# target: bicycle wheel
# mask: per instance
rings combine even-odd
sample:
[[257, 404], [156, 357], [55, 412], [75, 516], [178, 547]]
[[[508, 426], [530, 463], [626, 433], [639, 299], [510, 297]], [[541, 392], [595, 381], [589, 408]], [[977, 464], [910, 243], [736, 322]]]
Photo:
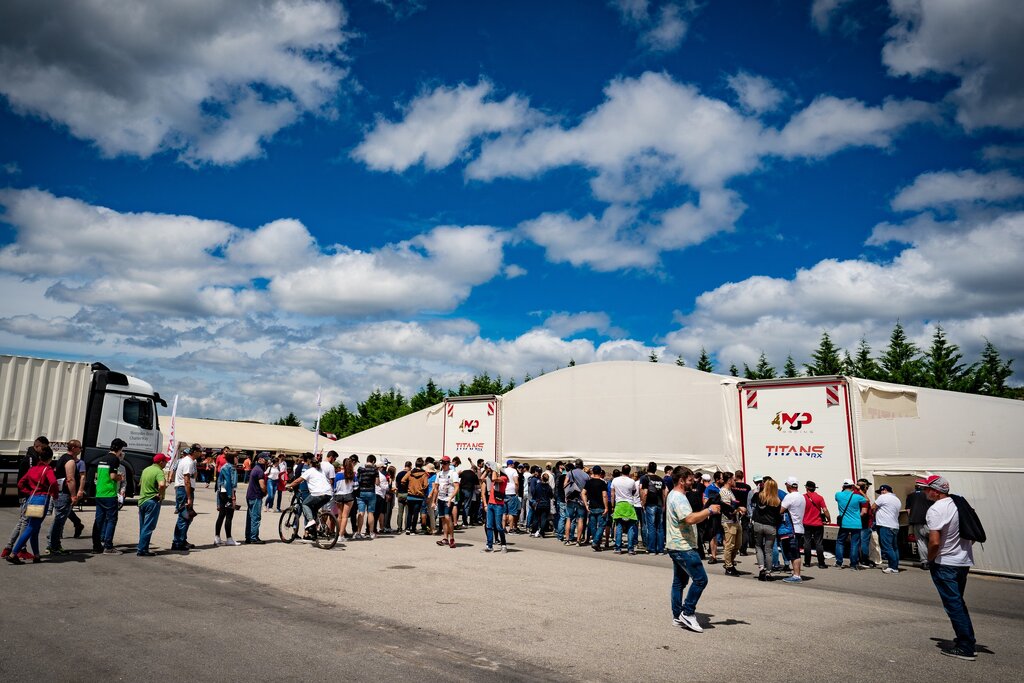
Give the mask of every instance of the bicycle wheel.
[[281, 541], [285, 543], [290, 543], [295, 540], [298, 536], [296, 521], [297, 512], [295, 508], [291, 507], [284, 512], [279, 519], [279, 533]]
[[319, 515], [319, 522], [316, 537], [314, 542], [320, 549], [332, 549], [336, 544], [339, 537], [339, 523], [336, 517], [330, 514], [323, 513]]

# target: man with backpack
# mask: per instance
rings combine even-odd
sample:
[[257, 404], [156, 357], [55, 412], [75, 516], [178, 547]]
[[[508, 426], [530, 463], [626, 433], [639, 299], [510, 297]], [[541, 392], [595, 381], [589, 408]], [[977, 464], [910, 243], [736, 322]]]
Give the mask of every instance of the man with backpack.
[[976, 660], [976, 642], [974, 630], [964, 598], [969, 569], [973, 564], [973, 544], [975, 540], [985, 542], [984, 530], [972, 508], [962, 497], [949, 495], [949, 482], [938, 474], [916, 481], [932, 504], [925, 517], [928, 530], [927, 560], [930, 573], [955, 633], [954, 646], [940, 650], [943, 655], [969, 661]]
[[581, 548], [584, 544], [584, 528], [587, 512], [582, 497], [583, 490], [590, 477], [584, 470], [582, 459], [577, 459], [572, 465], [572, 469], [567, 473], [564, 484], [566, 519], [565, 538], [564, 545], [578, 544]]

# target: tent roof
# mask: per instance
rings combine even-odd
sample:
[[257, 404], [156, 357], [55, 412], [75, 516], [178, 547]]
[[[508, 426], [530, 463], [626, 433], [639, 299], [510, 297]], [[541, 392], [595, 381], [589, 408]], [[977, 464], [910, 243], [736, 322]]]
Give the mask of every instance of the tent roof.
[[[259, 423], [177, 417], [175, 425], [176, 437], [179, 444], [187, 444], [198, 443], [205, 447], [218, 449], [224, 446], [239, 450], [280, 452], [294, 454], [312, 451], [314, 444], [314, 434], [309, 430], [302, 427], [272, 425]], [[321, 436], [319, 440], [318, 449], [325, 450], [335, 447], [336, 442]], [[169, 435], [169, 426], [165, 426], [163, 449], [167, 450]]]

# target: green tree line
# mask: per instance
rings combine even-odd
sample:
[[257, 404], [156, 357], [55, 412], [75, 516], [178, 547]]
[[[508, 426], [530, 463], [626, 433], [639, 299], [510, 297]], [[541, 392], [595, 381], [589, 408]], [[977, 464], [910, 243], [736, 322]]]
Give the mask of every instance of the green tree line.
[[[779, 372], [763, 351], [753, 369], [744, 362], [742, 374], [747, 379], [793, 378], [803, 376], [843, 375], [907, 385], [1011, 398], [1024, 399], [1024, 388], [1007, 387], [1006, 381], [1012, 374], [1012, 359], [1004, 361], [995, 346], [987, 340], [978, 360], [967, 364], [958, 346], [950, 343], [942, 326], [936, 326], [929, 348], [922, 350], [909, 340], [902, 325], [897, 321], [886, 347], [877, 356], [863, 337], [853, 353], [839, 348], [826, 330], [802, 371], [790, 354]], [[321, 418], [321, 431], [343, 438], [440, 403], [448, 396], [501, 395], [515, 388], [515, 380], [504, 381], [500, 375], [493, 378], [485, 372], [451, 389], [440, 389], [431, 378], [416, 394], [407, 398], [397, 389], [376, 389], [351, 412], [342, 401], [324, 412]], [[703, 348], [696, 365], [697, 370], [715, 372], [714, 361]], [[299, 418], [292, 412], [276, 421], [278, 425], [301, 426]], [[740, 376], [740, 371], [733, 363], [727, 371], [734, 376]], [[649, 362], [660, 362], [657, 354], [651, 352]], [[674, 362], [677, 366], [686, 366], [680, 355]], [[575, 360], [569, 359], [568, 367], [575, 366]], [[531, 381], [528, 373], [522, 381]]]

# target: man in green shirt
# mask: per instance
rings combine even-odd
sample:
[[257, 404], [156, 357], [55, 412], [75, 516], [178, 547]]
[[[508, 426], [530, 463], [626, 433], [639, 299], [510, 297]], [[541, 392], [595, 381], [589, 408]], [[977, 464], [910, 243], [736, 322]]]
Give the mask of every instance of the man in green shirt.
[[115, 549], [112, 542], [117, 522], [119, 504], [118, 499], [119, 482], [124, 478], [118, 471], [127, 443], [118, 437], [111, 441], [110, 451], [98, 460], [95, 480], [96, 488], [95, 496], [96, 512], [93, 533], [93, 553], [122, 554], [119, 550]]
[[140, 535], [137, 550], [137, 557], [151, 557], [156, 555], [149, 550], [150, 539], [156, 527], [166, 487], [166, 479], [163, 467], [170, 460], [164, 453], [157, 453], [153, 459], [153, 464], [144, 469], [140, 481], [140, 494], [138, 502]]

